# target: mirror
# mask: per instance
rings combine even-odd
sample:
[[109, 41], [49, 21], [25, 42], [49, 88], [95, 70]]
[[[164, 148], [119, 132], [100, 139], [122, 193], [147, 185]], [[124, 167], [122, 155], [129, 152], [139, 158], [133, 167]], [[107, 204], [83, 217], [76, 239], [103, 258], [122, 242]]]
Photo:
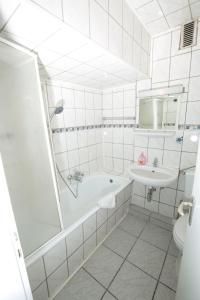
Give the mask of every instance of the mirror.
[[163, 96], [155, 97], [141, 98], [139, 104], [139, 128], [143, 129], [166, 130], [172, 130], [176, 129], [177, 125], [178, 107], [179, 102], [177, 96], [173, 96], [169, 95], [171, 96]]

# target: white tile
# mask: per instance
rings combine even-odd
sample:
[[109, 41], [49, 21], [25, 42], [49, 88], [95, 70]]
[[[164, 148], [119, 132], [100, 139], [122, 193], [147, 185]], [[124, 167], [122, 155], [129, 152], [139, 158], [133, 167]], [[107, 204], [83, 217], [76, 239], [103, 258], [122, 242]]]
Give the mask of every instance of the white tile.
[[132, 36], [133, 36], [134, 24], [134, 19], [132, 11], [128, 5], [126, 1], [123, 1], [123, 26], [126, 31]]
[[123, 154], [123, 145], [121, 144], [113, 144], [113, 157], [118, 158], [119, 158], [123, 159], [124, 155]]
[[[68, 0], [64, 0], [66, 1], [63, 1], [63, 5], [64, 21], [80, 31], [81, 32], [89, 36], [89, 5], [88, 0], [76, 0], [72, 1]], [[80, 12], [82, 13], [77, 13]]]
[[131, 203], [141, 207], [144, 207], [145, 203], [145, 198], [141, 197], [137, 195], [134, 195], [132, 198]]
[[164, 138], [160, 137], [162, 138], [158, 137], [150, 137], [149, 140], [149, 146], [148, 144], [149, 148], [163, 149], [164, 142]]
[[191, 76], [196, 76], [200, 75], [200, 71], [199, 67], [200, 61], [200, 51], [194, 51], [192, 54], [191, 70], [190, 75]]
[[196, 165], [196, 160], [197, 156], [196, 153], [194, 153], [182, 152], [181, 158], [181, 162], [180, 167], [181, 169], [186, 168], [188, 168], [192, 166]]
[[200, 15], [200, 3], [198, 2], [195, 3], [190, 6], [191, 8], [192, 16], [194, 19], [199, 17]]
[[154, 39], [153, 48], [153, 59], [156, 60], [170, 57], [171, 41], [171, 33], [169, 33], [164, 35], [163, 35]]
[[136, 135], [135, 138], [135, 146], [138, 147], [147, 147], [148, 143], [148, 137], [146, 136], [142, 136]]
[[135, 99], [136, 95], [135, 94], [135, 90], [129, 89], [130, 90], [125, 90], [124, 93], [124, 107], [134, 107], [135, 105]]
[[47, 282], [48, 280], [48, 286], [50, 294], [51, 297], [59, 288], [65, 281], [68, 277], [68, 273], [67, 262], [65, 262], [52, 274], [48, 277]]
[[137, 12], [139, 15], [141, 19], [144, 23], [148, 23], [157, 19], [163, 16], [163, 14], [158, 3], [154, 0], [149, 3], [146, 4], [137, 10]]
[[84, 91], [79, 90], [75, 90], [74, 92], [75, 102], [75, 108], [83, 108], [81, 109], [85, 108], [85, 95]]
[[59, 18], [62, 19], [63, 15], [62, 14], [62, 0], [56, 0], [52, 1], [46, 0], [34, 0], [32, 1], [38, 4], [42, 7], [49, 11], [49, 12], [53, 14]]
[[180, 152], [174, 151], [173, 151], [164, 150], [163, 165], [167, 167], [178, 168], [179, 168], [180, 162]]
[[142, 26], [140, 21], [135, 15], [134, 17], [134, 29], [133, 36], [135, 41], [140, 45], [141, 45], [142, 41]]
[[87, 131], [83, 130], [79, 130], [81, 131], [78, 131], [78, 144], [80, 148], [88, 146], [87, 145], [87, 141], [88, 143], [87, 138]]
[[200, 77], [192, 77], [191, 79], [190, 77], [189, 86], [189, 90], [188, 99], [189, 101], [193, 101], [200, 100], [200, 88], [199, 90], [200, 82]]
[[123, 59], [130, 64], [132, 64], [133, 60], [133, 48], [132, 39], [129, 34], [127, 34], [124, 30], [123, 32]]
[[71, 127], [75, 126], [76, 122], [76, 120], [75, 109], [73, 108], [71, 109], [65, 109], [64, 112], [64, 121], [65, 127]]
[[39, 47], [35, 49], [34, 48], [34, 52], [36, 52], [38, 56], [38, 60], [40, 64], [42, 64], [46, 65], [50, 64], [54, 61], [58, 59], [60, 56], [59, 54], [52, 51], [44, 48], [43, 47]]
[[[39, 45], [43, 47], [51, 50], [64, 55], [74, 50], [83, 46], [87, 42], [86, 38], [74, 30], [69, 27], [64, 27], [56, 32], [56, 33], [52, 35], [47, 39]], [[68, 38], [63, 38], [66, 37]]]
[[171, 62], [170, 79], [173, 80], [179, 79], [181, 78], [185, 78], [189, 77], [190, 64], [191, 54], [189, 53], [185, 54], [179, 55], [178, 56], [172, 57]]
[[123, 143], [123, 128], [114, 128], [113, 131], [113, 143]]
[[[67, 55], [73, 59], [80, 61], [84, 63], [103, 55], [104, 54], [104, 50], [100, 48], [100, 47], [95, 44], [94, 44], [91, 42], [90, 42], [85, 45], [72, 52], [69, 54]], [[92, 67], [88, 65], [86, 66], [91, 69], [89, 69], [90, 72], [96, 70]]]
[[186, 7], [180, 10], [174, 12], [166, 16], [168, 22], [171, 27], [175, 27], [179, 25], [183, 24], [189, 21], [191, 21], [191, 15], [189, 6]]
[[193, 102], [188, 102], [187, 109], [186, 119], [186, 123], [191, 124], [195, 124], [193, 125], [197, 124], [196, 125], [200, 123], [199, 121], [200, 121], [199, 117], [200, 115], [200, 101], [197, 101]]
[[133, 150], [133, 146], [131, 145], [124, 145], [124, 159], [126, 159], [132, 161], [133, 159], [134, 151]]
[[82, 246], [70, 256], [68, 260], [69, 274], [70, 275], [79, 268], [81, 264], [83, 261], [83, 246]]
[[62, 99], [61, 88], [59, 86], [47, 85], [47, 96], [49, 107], [56, 107], [62, 104]]
[[67, 149], [69, 150], [73, 150], [78, 148], [78, 141], [77, 132], [75, 131], [68, 131], [70, 132], [66, 132], [66, 133]]
[[64, 132], [57, 134], [53, 134], [53, 141], [54, 153], [57, 153], [67, 151], [66, 137], [65, 132]]
[[84, 109], [76, 109], [76, 126], [82, 126], [86, 125], [86, 113]]
[[157, 201], [152, 201], [150, 202], [146, 200], [148, 199], [145, 199], [145, 203], [144, 207], [149, 210], [154, 212], [158, 212], [158, 207], [159, 205]]
[[44, 266], [42, 258], [39, 258], [39, 259], [27, 268], [27, 269], [29, 280], [31, 287], [32, 290], [36, 289], [40, 284], [41, 283], [45, 280], [46, 275], [45, 274]]
[[75, 229], [66, 237], [67, 245], [67, 255], [70, 256], [83, 242], [83, 233], [82, 224]]
[[105, 48], [108, 48], [108, 16], [107, 12], [105, 12], [103, 8], [97, 4], [94, 0], [92, 0], [90, 3], [90, 26], [91, 38]]
[[73, 151], [69, 151], [68, 154], [69, 168], [77, 167], [79, 164], [79, 160], [78, 151], [76, 150], [71, 150]]
[[[32, 4], [28, 3], [23, 3], [16, 12], [6, 25], [4, 30], [12, 33], [19, 36], [25, 39], [31, 40], [36, 45], [47, 38], [52, 34], [56, 32], [60, 27], [60, 23], [53, 17], [46, 13], [41, 9]], [[37, 22], [34, 21], [37, 20]], [[23, 25], [26, 24], [26, 26]]]
[[114, 92], [113, 95], [113, 108], [115, 109], [119, 109], [123, 108], [124, 98], [123, 92]]
[[87, 219], [83, 224], [84, 237], [84, 241], [88, 239], [90, 235], [91, 236], [96, 230], [96, 213], [94, 214]]
[[34, 300], [47, 300], [48, 298], [48, 293], [46, 281], [40, 285], [33, 293], [33, 296]]
[[105, 222], [102, 226], [97, 229], [97, 244], [99, 244], [105, 237], [107, 233], [107, 225]]
[[191, 152], [197, 152], [198, 148], [198, 139], [196, 142], [192, 142], [191, 139], [191, 138], [194, 134], [195, 137], [197, 134], [197, 132], [195, 131], [191, 132], [193, 131], [185, 131], [184, 133], [183, 146], [182, 150], [184, 151]]
[[151, 35], [155, 35], [165, 31], [170, 28], [168, 26], [168, 25], [165, 18], [163, 17], [159, 19], [152, 22], [148, 23], [148, 28], [149, 32]]
[[83, 148], [79, 149], [79, 160], [80, 164], [82, 164], [86, 162], [88, 162], [89, 158], [88, 152], [88, 148]]
[[60, 59], [54, 60], [50, 65], [49, 63], [49, 67], [55, 68], [61, 70], [61, 71], [65, 71], [70, 70], [70, 72], [74, 73], [73, 69], [76, 67], [81, 65], [81, 62], [78, 61], [73, 59], [66, 56], [63, 56], [59, 58]]
[[63, 171], [67, 169], [68, 168], [68, 164], [66, 152], [58, 154], [55, 155], [55, 157], [56, 163], [60, 171]]
[[116, 21], [122, 25], [122, 16], [123, 8], [122, 10], [123, 5], [123, 1], [121, 0], [109, 0], [109, 14], [114, 18], [115, 18]]
[[94, 94], [92, 93], [86, 92], [85, 95], [85, 105], [86, 109], [94, 109]]
[[188, 0], [169, 0], [167, 1], [163, 0], [159, 0], [159, 2], [162, 8], [164, 13], [167, 14], [169, 14], [182, 8], [188, 5]]
[[86, 259], [91, 253], [92, 252], [95, 250], [96, 246], [96, 233], [92, 235], [84, 244], [84, 259]]
[[172, 218], [174, 213], [174, 207], [164, 204], [160, 203], [159, 206], [159, 213], [168, 217]]
[[109, 18], [109, 50], [114, 54], [120, 57], [122, 57], [122, 27], [110, 17]]
[[64, 240], [63, 240], [60, 242], [46, 253], [44, 256], [45, 269], [48, 277], [54, 270], [66, 260], [66, 245]]
[[20, 1], [18, 0], [7, 1], [1, 0], [0, 3], [0, 9], [1, 13], [0, 18], [0, 28], [5, 24], [14, 11], [20, 3]]
[[96, 0], [96, 2], [98, 2], [107, 12], [108, 10], [108, 0]]
[[74, 95], [74, 91], [71, 89], [62, 88], [62, 95], [63, 103], [65, 108], [70, 108], [70, 109], [74, 108], [74, 100], [75, 102]]
[[169, 137], [165, 137], [164, 149], [168, 150], [181, 151], [182, 144], [181, 146], [181, 144], [176, 142], [176, 138], [179, 137], [183, 136], [183, 132], [182, 131], [178, 131], [176, 134], [176, 136]]
[[175, 205], [176, 194], [176, 190], [167, 188], [163, 188], [165, 189], [161, 189], [160, 196], [160, 202], [173, 206]]
[[130, 1], [131, 0], [127, 1], [129, 3], [130, 7], [133, 7], [137, 9], [138, 8], [141, 6], [142, 6], [148, 3], [150, 1], [148, 0], [138, 0]]
[[97, 212], [97, 227], [103, 226], [102, 225], [107, 219], [107, 209], [99, 209]]
[[162, 59], [164, 60], [157, 61], [154, 63], [153, 68], [153, 76], [152, 80], [154, 83], [157, 82], [161, 82], [168, 81], [169, 79], [169, 73], [170, 63], [170, 59]]

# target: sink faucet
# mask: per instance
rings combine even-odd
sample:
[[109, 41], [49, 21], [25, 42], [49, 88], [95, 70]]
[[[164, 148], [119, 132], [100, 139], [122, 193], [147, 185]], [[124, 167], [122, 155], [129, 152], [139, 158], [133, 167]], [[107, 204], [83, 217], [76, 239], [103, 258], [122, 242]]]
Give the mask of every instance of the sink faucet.
[[158, 167], [158, 159], [159, 158], [155, 157], [153, 163], [153, 167]]
[[68, 178], [70, 181], [73, 180], [80, 182], [82, 182], [82, 180], [84, 175], [85, 174], [79, 171], [80, 170], [76, 170], [75, 169], [74, 174], [70, 174], [68, 177]]

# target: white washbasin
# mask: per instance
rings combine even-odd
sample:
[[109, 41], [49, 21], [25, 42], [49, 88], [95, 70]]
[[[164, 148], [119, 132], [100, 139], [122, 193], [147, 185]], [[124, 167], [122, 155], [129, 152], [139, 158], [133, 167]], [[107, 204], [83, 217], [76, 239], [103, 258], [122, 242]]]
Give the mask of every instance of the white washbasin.
[[148, 186], [155, 187], [165, 187], [169, 185], [175, 181], [177, 179], [178, 175], [178, 170], [161, 167], [153, 167], [145, 165], [146, 166], [135, 165], [128, 171], [129, 177], [129, 178]]

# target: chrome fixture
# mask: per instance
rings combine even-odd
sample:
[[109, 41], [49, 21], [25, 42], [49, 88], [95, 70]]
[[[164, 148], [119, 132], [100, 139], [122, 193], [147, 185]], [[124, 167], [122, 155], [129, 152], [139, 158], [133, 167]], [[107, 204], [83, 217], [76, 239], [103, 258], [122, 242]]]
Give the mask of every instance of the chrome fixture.
[[176, 138], [176, 143], [177, 143], [181, 144], [183, 141], [183, 136], [179, 137]]
[[152, 201], [153, 192], [157, 191], [156, 190], [156, 188], [154, 187], [148, 187], [147, 197], [147, 201], [150, 202]]
[[64, 109], [63, 106], [58, 106], [58, 108], [57, 106], [53, 112], [50, 117], [50, 122], [53, 118], [55, 114], [56, 115], [62, 113]]
[[155, 157], [153, 163], [153, 167], [158, 167], [158, 159], [159, 158]]
[[[55, 164], [57, 171], [57, 172], [60, 176], [60, 177], [66, 186], [72, 194], [75, 197], [73, 198], [78, 198], [78, 183], [82, 181], [83, 180], [78, 180], [78, 176], [76, 182], [77, 182], [76, 189], [75, 193], [73, 190], [69, 185], [67, 181], [66, 181], [58, 167], [57, 163], [55, 163]], [[51, 115], [50, 118], [50, 122], [51, 122], [54, 116], [63, 112], [64, 108], [63, 106], [58, 106], [58, 108], [57, 106]], [[70, 178], [66, 178], [69, 179], [70, 181]], [[78, 175], [81, 176], [81, 174]], [[70, 183], [71, 185], [71, 180]]]
[[196, 165], [191, 166], [186, 168], [181, 169], [179, 172], [181, 174], [185, 175], [185, 171], [189, 170], [190, 169], [196, 168]]
[[78, 182], [82, 182], [84, 175], [85, 174], [79, 171], [80, 170], [76, 170], [75, 169], [74, 174], [72, 174], [68, 175], [68, 181], [69, 179], [71, 183], [71, 180], [74, 180]]

